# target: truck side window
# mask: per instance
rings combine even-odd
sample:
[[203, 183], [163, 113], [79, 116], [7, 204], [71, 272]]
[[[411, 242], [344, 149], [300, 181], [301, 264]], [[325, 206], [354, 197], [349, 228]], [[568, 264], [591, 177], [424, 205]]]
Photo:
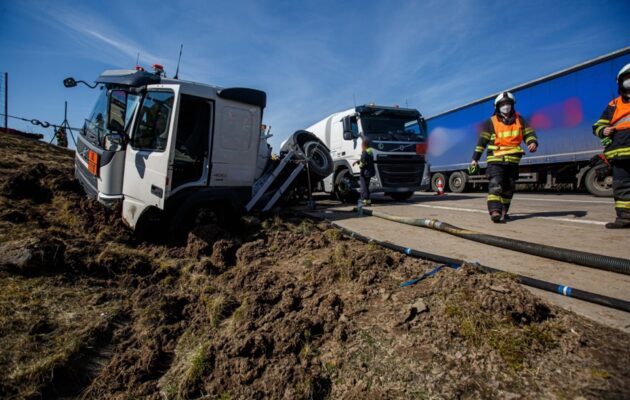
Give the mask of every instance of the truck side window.
[[131, 140], [131, 147], [138, 149], [142, 149], [158, 151], [165, 151], [168, 138], [168, 132], [170, 117], [172, 111], [174, 98], [174, 93], [167, 91], [149, 91], [146, 95], [142, 102], [142, 106], [139, 113], [137, 126]]
[[174, 164], [173, 173], [173, 188], [185, 183], [198, 181], [202, 177], [204, 169], [204, 162], [209, 151], [208, 147], [211, 122], [211, 103], [206, 99], [188, 95], [182, 94], [181, 97], [175, 144]]
[[357, 137], [359, 133], [358, 122], [356, 117], [352, 117], [354, 118], [351, 118], [351, 127], [353, 135], [353, 136]]

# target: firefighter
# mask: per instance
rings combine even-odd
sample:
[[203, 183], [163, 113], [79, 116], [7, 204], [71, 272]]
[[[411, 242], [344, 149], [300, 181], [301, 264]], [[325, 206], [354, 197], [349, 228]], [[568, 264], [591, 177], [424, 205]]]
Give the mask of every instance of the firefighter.
[[486, 173], [489, 177], [489, 191], [487, 200], [488, 210], [492, 221], [496, 223], [505, 222], [508, 218], [508, 212], [515, 188], [515, 183], [518, 177], [518, 167], [524, 152], [520, 145], [524, 141], [530, 153], [536, 152], [538, 145], [537, 139], [534, 129], [528, 126], [525, 120], [515, 109], [515, 97], [509, 92], [503, 92], [496, 97], [494, 102], [495, 110], [493, 116], [484, 124], [483, 129], [479, 136], [473, 155], [470, 169], [475, 172], [478, 168], [478, 162], [487, 145], [488, 152]]
[[604, 148], [604, 154], [612, 166], [613, 188], [613, 193], [615, 201], [616, 221], [606, 224], [606, 228], [613, 229], [630, 228], [630, 62], [620, 70], [617, 76], [618, 91], [619, 96], [611, 101], [593, 127], [593, 133], [600, 138]]
[[353, 163], [353, 165], [359, 164], [360, 170], [360, 201], [367, 206], [371, 205], [371, 201], [369, 188], [369, 184], [372, 177], [375, 176], [375, 169], [373, 151], [371, 147], [371, 143], [369, 138], [363, 138], [361, 146], [362, 146], [362, 151], [360, 160]]
[[68, 147], [68, 143], [66, 134], [65, 129], [64, 127], [59, 127], [55, 134], [56, 141], [58, 146], [67, 148]]

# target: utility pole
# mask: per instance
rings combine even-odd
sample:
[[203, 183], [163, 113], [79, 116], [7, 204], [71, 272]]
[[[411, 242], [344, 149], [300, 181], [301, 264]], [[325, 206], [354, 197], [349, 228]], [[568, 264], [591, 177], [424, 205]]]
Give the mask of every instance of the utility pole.
[[8, 133], [8, 74], [6, 71], [4, 74], [4, 127], [5, 133]]

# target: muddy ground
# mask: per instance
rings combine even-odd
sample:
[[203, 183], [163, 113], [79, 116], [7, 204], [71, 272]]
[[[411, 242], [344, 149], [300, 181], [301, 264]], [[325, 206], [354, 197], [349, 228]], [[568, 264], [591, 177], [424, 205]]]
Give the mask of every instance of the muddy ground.
[[84, 197], [72, 176], [72, 153], [13, 135], [0, 134], [0, 372], [0, 398], [209, 399], [273, 398], [292, 399], [498, 398], [617, 399], [630, 397], [630, 357], [629, 336], [544, 303], [514, 282], [510, 274], [482, 274], [471, 265], [455, 270], [448, 268], [413, 286], [400, 289], [399, 284], [436, 266], [347, 238], [324, 223], [301, 218], [288, 212], [270, 216], [247, 216], [229, 229], [208, 225], [195, 228], [184, 245], [154, 244], [137, 241], [121, 223], [117, 214]]

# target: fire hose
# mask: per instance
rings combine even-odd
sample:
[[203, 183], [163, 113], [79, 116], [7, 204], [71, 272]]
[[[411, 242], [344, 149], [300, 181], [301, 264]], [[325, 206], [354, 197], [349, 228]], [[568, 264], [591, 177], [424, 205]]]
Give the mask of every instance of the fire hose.
[[[579, 289], [533, 278], [526, 276], [515, 274], [515, 280], [519, 283], [531, 287], [551, 292], [565, 296], [624, 311], [630, 313], [630, 302], [623, 300]], [[340, 230], [343, 234], [347, 236], [365, 243], [374, 243], [391, 250], [405, 254], [412, 257], [441, 263], [452, 268], [458, 268], [465, 263], [464, 261], [425, 252], [405, 247], [386, 241], [379, 241], [357, 233], [341, 226], [334, 222], [329, 222], [332, 226]], [[475, 266], [484, 272], [488, 273], [505, 272], [501, 270], [475, 263]], [[401, 286], [408, 286], [414, 283], [413, 280], [402, 283]], [[307, 214], [311, 219], [314, 215]]]
[[374, 210], [362, 209], [363, 214], [409, 225], [433, 229], [466, 239], [490, 245], [520, 252], [551, 259], [622, 274], [630, 275], [630, 260], [616, 257], [602, 255], [576, 250], [562, 248], [491, 235], [460, 228], [435, 219], [414, 218], [395, 216]]

